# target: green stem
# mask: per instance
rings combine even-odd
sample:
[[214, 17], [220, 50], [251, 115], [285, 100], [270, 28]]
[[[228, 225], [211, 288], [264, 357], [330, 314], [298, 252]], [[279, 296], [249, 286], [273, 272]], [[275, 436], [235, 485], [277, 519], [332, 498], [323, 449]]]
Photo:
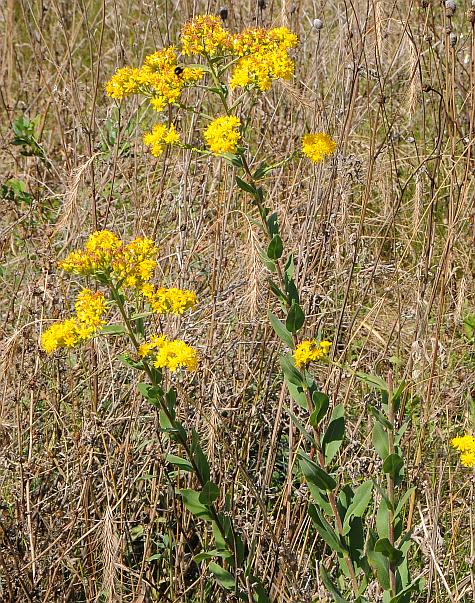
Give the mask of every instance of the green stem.
[[[395, 490], [394, 477], [391, 472], [387, 474], [387, 489], [389, 502], [388, 517], [388, 538], [392, 546], [394, 546], [395, 537], [394, 532], [394, 516]], [[393, 391], [392, 375], [390, 371], [387, 378], [388, 388], [388, 419], [391, 427], [388, 431], [388, 450], [390, 456], [395, 453], [394, 439], [394, 414]], [[389, 566], [390, 592], [393, 598], [396, 594], [396, 575], [394, 563], [390, 563]]]

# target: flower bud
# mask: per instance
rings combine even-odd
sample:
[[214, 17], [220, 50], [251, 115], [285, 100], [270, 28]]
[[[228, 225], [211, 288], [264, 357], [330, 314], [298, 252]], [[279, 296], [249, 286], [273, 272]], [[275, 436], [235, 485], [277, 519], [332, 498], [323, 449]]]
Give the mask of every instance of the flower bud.
[[321, 19], [315, 18], [313, 21], [313, 27], [318, 31], [322, 29], [323, 27], [323, 23]]

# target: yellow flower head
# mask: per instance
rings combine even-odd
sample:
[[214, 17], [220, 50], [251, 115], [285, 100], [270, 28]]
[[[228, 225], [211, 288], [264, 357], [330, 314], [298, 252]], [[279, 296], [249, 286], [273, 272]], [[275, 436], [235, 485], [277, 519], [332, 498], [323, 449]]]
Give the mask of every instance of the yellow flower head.
[[59, 262], [58, 266], [67, 272], [83, 275], [88, 275], [99, 272], [109, 272], [112, 259], [122, 245], [122, 241], [114, 234], [107, 230], [93, 232], [86, 242], [84, 251], [80, 250], [76, 250], [70, 253], [65, 260]]
[[106, 310], [106, 304], [103, 292], [94, 292], [88, 289], [84, 289], [78, 294], [75, 305], [76, 313], [76, 317], [65, 320], [54, 324], [42, 334], [41, 341], [41, 348], [48, 353], [52, 353], [61, 347], [71, 348], [85, 341], [93, 336], [96, 332], [105, 322], [102, 317]]
[[78, 321], [88, 327], [92, 327], [94, 331], [105, 323], [102, 317], [106, 310], [106, 303], [104, 294], [100, 291], [94, 292], [88, 289], [84, 289], [78, 294], [75, 305], [76, 314]]
[[204, 138], [214, 155], [219, 155], [223, 153], [231, 153], [235, 154], [237, 150], [237, 145], [240, 139], [240, 135], [239, 128], [241, 124], [240, 119], [234, 116], [224, 116], [216, 119], [208, 126], [204, 133]]
[[154, 272], [157, 265], [158, 248], [152, 239], [138, 237], [123, 247], [116, 255], [113, 261], [112, 266], [113, 275], [121, 281], [122, 286], [139, 289], [150, 280]]
[[203, 76], [203, 69], [178, 66], [176, 49], [172, 46], [159, 50], [145, 58], [144, 64], [139, 68], [126, 67], [119, 69], [106, 86], [106, 90], [109, 96], [116, 98], [122, 98], [131, 94], [140, 93], [147, 95], [150, 99], [151, 106], [157, 111], [162, 111], [167, 104], [172, 104], [178, 100], [184, 87], [192, 85]]
[[243, 56], [260, 53], [265, 53], [273, 51], [286, 51], [298, 45], [298, 37], [285, 27], [280, 27], [268, 30], [261, 28], [248, 28], [237, 34], [233, 38], [232, 43], [233, 53], [239, 56]]
[[135, 93], [139, 92], [141, 81], [141, 74], [138, 68], [125, 67], [117, 70], [110, 80], [106, 85], [106, 92], [111, 98], [121, 99]]
[[466, 434], [467, 435], [455, 437], [451, 442], [452, 447], [461, 452], [460, 460], [462, 465], [471, 468], [475, 467], [475, 439], [472, 435]]
[[183, 340], [170, 340], [163, 336], [153, 336], [150, 340], [139, 347], [139, 354], [143, 357], [148, 356], [152, 358], [153, 364], [156, 368], [167, 368], [173, 372], [182, 367], [190, 371], [196, 371], [198, 364], [198, 354], [195, 349], [189, 346]]
[[159, 157], [163, 152], [166, 145], [170, 145], [177, 144], [180, 139], [180, 134], [175, 129], [173, 124], [168, 128], [163, 124], [156, 124], [152, 131], [144, 135], [144, 143], [150, 147], [151, 152], [155, 157]]
[[211, 57], [230, 49], [232, 44], [231, 38], [228, 32], [223, 28], [221, 20], [218, 17], [211, 15], [197, 16], [183, 25], [181, 34], [182, 50], [183, 54], [188, 55], [207, 55]]
[[183, 290], [176, 288], [156, 288], [148, 282], [142, 288], [141, 293], [150, 304], [153, 312], [160, 314], [173, 314], [182, 315], [186, 310], [195, 308], [197, 301], [195, 292], [188, 290]]
[[326, 157], [332, 156], [337, 146], [335, 141], [330, 136], [323, 132], [313, 134], [305, 134], [302, 141], [302, 151], [312, 162], [317, 163], [321, 161]]
[[301, 368], [307, 366], [310, 362], [314, 362], [328, 355], [332, 343], [326, 340], [318, 342], [315, 340], [307, 340], [300, 343], [296, 348], [293, 354], [294, 361], [297, 368]]

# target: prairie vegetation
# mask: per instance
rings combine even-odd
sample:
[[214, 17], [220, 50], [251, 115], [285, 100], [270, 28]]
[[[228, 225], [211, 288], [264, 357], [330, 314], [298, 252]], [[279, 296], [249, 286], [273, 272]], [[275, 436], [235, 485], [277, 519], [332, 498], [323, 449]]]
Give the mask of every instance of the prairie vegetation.
[[[223, 3], [192, 1], [5, 0], [0, 7], [1, 380], [0, 429], [0, 600], [7, 602], [197, 602], [240, 601], [309, 603], [322, 601], [471, 602], [475, 592], [474, 472], [451, 446], [452, 438], [475, 433], [474, 164], [475, 9], [467, 3], [412, 0], [314, 2], [309, 0]], [[119, 67], [140, 67], [148, 55], [178, 41], [186, 20], [203, 14], [218, 15], [232, 35], [249, 27], [287, 28], [298, 36], [299, 45], [289, 50], [296, 72], [241, 101], [239, 116], [244, 151], [195, 153], [206, 148], [203, 115], [221, 116], [220, 102], [239, 100], [239, 90], [230, 90], [211, 60], [201, 83], [185, 90], [187, 112], [170, 103], [161, 114], [179, 130], [182, 143], [159, 146], [153, 156], [142, 139], [159, 121], [143, 94], [115, 100], [105, 94], [106, 85]], [[158, 246], [153, 282], [170, 289], [169, 310], [153, 315], [156, 291], [140, 302], [118, 284], [116, 267], [105, 277], [92, 270], [63, 272], [58, 264], [100, 230], [112, 231], [126, 246], [139, 237]], [[41, 348], [42, 334], [74, 313], [79, 290], [100, 287], [109, 313], [103, 334], [90, 338], [103, 326], [100, 317], [83, 337], [83, 344], [48, 354]], [[188, 342], [199, 355], [198, 369], [188, 372], [150, 358], [146, 329]], [[301, 151], [304, 134], [325, 131], [336, 143], [323, 160], [312, 161]], [[299, 363], [298, 344], [312, 341], [315, 364]], [[179, 64], [206, 64], [202, 57], [179, 56]], [[193, 369], [196, 358], [182, 347], [184, 366]]]

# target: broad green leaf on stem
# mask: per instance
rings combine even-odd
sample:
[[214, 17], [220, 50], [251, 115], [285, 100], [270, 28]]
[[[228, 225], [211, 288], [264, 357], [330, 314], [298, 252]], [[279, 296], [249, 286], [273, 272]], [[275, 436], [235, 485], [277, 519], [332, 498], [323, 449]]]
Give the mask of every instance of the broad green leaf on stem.
[[184, 471], [194, 472], [193, 466], [188, 460], [173, 454], [166, 454], [165, 460], [170, 463], [177, 466]]
[[367, 480], [356, 489], [352, 502], [348, 508], [345, 517], [343, 527], [343, 534], [347, 535], [351, 528], [350, 522], [353, 517], [362, 517], [371, 499], [373, 490], [373, 484], [372, 480]]
[[123, 363], [124, 365], [137, 370], [144, 370], [144, 366], [143, 361], [136, 361], [131, 358], [126, 354], [125, 353], [120, 355], [119, 356], [119, 361]]
[[145, 399], [150, 403], [156, 406], [159, 406], [160, 401], [163, 397], [163, 392], [162, 388], [145, 383], [141, 382], [142, 383], [138, 383], [137, 388], [140, 394], [142, 394]]
[[394, 453], [386, 457], [383, 464], [383, 469], [384, 473], [390, 474], [395, 477], [399, 475], [400, 470], [403, 468], [404, 464], [403, 459], [398, 454]]
[[184, 505], [190, 513], [204, 520], [211, 521], [214, 519], [208, 508], [203, 504], [199, 500], [199, 495], [200, 493], [192, 489], [181, 489], [177, 491], [181, 496], [183, 500]]
[[274, 235], [278, 235], [279, 233], [278, 214], [275, 212], [268, 217], [266, 221], [269, 234], [273, 237]]
[[204, 483], [208, 482], [210, 479], [210, 468], [209, 463], [206, 456], [203, 451], [199, 441], [199, 437], [197, 432], [193, 428], [192, 433], [192, 442], [191, 451], [193, 456], [193, 460], [197, 467], [200, 474], [201, 482]]
[[330, 502], [329, 502], [327, 493], [314, 485], [310, 482], [308, 482], [308, 487], [312, 497], [315, 500], [317, 508], [321, 509], [326, 515], [331, 516], [333, 512]]
[[336, 482], [327, 472], [314, 462], [307, 454], [302, 451], [298, 451], [297, 456], [299, 460], [299, 466], [307, 481], [312, 483], [323, 491], [333, 491], [336, 487]]
[[203, 505], [208, 506], [212, 504], [219, 496], [219, 489], [217, 485], [213, 482], [207, 481], [204, 485], [199, 495], [199, 500]]
[[273, 237], [268, 247], [267, 252], [267, 256], [272, 260], [276, 260], [281, 258], [283, 253], [283, 243], [281, 237], [277, 234], [273, 236]]
[[274, 261], [269, 259], [267, 255], [267, 253], [262, 250], [259, 250], [259, 256], [261, 260], [264, 265], [270, 272], [275, 273], [276, 271], [276, 265]]
[[273, 293], [279, 301], [284, 312], [285, 311], [286, 311], [288, 304], [288, 300], [285, 294], [274, 282], [271, 278], [268, 278], [267, 280], [269, 287]]
[[342, 404], [338, 404], [333, 410], [330, 422], [323, 438], [322, 445], [325, 457], [325, 464], [328, 465], [333, 459], [341, 446], [344, 436], [345, 430], [344, 407]]
[[404, 494], [400, 499], [397, 505], [397, 507], [394, 514], [394, 517], [397, 518], [403, 509], [405, 504], [416, 489], [415, 487], [410, 487]]
[[282, 369], [287, 380], [295, 385], [305, 388], [306, 384], [305, 380], [302, 374], [295, 366], [293, 357], [289, 353], [284, 355], [280, 356], [279, 360]]
[[294, 301], [288, 313], [286, 320], [286, 328], [292, 333], [296, 333], [300, 330], [303, 325], [305, 321], [305, 315], [302, 309], [298, 303]]
[[[249, 581], [252, 585], [253, 593], [253, 599], [255, 603], [271, 603], [271, 602], [260, 580], [251, 574], [249, 577]], [[247, 598], [244, 600], [248, 600]]]
[[368, 410], [371, 415], [375, 417], [380, 424], [386, 428], [387, 429], [392, 431], [393, 427], [389, 421], [384, 415], [384, 414], [373, 406], [372, 405], [368, 405]]
[[226, 551], [215, 549], [208, 551], [203, 551], [199, 553], [193, 557], [193, 561], [197, 564], [204, 560], [208, 560], [217, 557], [227, 559], [233, 556], [229, 551]]
[[314, 439], [311, 435], [306, 429], [305, 427], [292, 411], [287, 407], [284, 407], [286, 411], [289, 415], [293, 424], [295, 425], [300, 432], [307, 440], [312, 446], [314, 443]]
[[388, 558], [389, 562], [394, 565], [399, 565], [402, 561], [404, 557], [403, 552], [393, 546], [390, 542], [388, 538], [381, 538], [375, 543], [374, 550], [377, 552], [381, 553]]
[[124, 335], [127, 331], [124, 325], [120, 324], [110, 324], [112, 325], [107, 325], [101, 328], [101, 334], [111, 336], [119, 336]]
[[358, 370], [355, 375], [362, 381], [366, 383], [371, 386], [375, 387], [381, 391], [388, 392], [388, 386], [385, 380], [380, 377], [376, 375], [367, 374]]
[[293, 304], [294, 303], [298, 305], [300, 300], [299, 299], [299, 294], [293, 278], [292, 278], [287, 279], [286, 277], [285, 282], [285, 291], [286, 291], [289, 302]]
[[425, 579], [422, 577], [418, 577], [402, 590], [395, 596], [391, 598], [389, 603], [411, 603], [411, 598], [412, 593], [416, 592], [422, 592], [424, 588], [425, 584]]
[[348, 603], [347, 599], [343, 598], [341, 594], [333, 584], [324, 567], [320, 562], [319, 569], [320, 576], [325, 587], [331, 595], [335, 603]]
[[255, 187], [242, 179], [238, 176], [235, 177], [235, 178], [237, 186], [242, 190], [251, 194], [255, 197], [257, 195], [257, 191]]
[[345, 553], [345, 550], [340, 541], [337, 534], [331, 525], [327, 521], [316, 506], [310, 503], [308, 510], [309, 515], [317, 531], [321, 537], [334, 553], [335, 552], [341, 555]]
[[284, 375], [286, 385], [293, 400], [303, 409], [308, 410], [307, 397], [305, 391], [302, 387], [294, 385], [293, 383], [289, 382]]
[[310, 417], [310, 423], [313, 427], [317, 427], [320, 422], [324, 417], [328, 409], [329, 405], [329, 397], [325, 393], [317, 391], [312, 392], [312, 400], [314, 409]]
[[295, 271], [295, 267], [293, 254], [290, 254], [287, 259], [285, 263], [284, 270], [284, 275], [287, 281], [289, 281], [293, 276]]
[[293, 349], [294, 345], [291, 333], [288, 331], [286, 327], [272, 312], [268, 311], [268, 318], [277, 336], [287, 345]]
[[372, 434], [373, 444], [375, 449], [382, 460], [386, 459], [389, 453], [388, 435], [384, 428], [379, 422], [375, 422], [373, 428]]
[[223, 587], [228, 590], [233, 590], [236, 586], [236, 582], [234, 576], [229, 572], [214, 562], [210, 562], [208, 565], [208, 569], [213, 575], [217, 582]]
[[384, 590], [388, 590], [390, 588], [389, 573], [389, 562], [387, 558], [382, 553], [372, 550], [368, 550], [367, 554], [369, 563], [376, 572], [377, 577], [380, 585]]

